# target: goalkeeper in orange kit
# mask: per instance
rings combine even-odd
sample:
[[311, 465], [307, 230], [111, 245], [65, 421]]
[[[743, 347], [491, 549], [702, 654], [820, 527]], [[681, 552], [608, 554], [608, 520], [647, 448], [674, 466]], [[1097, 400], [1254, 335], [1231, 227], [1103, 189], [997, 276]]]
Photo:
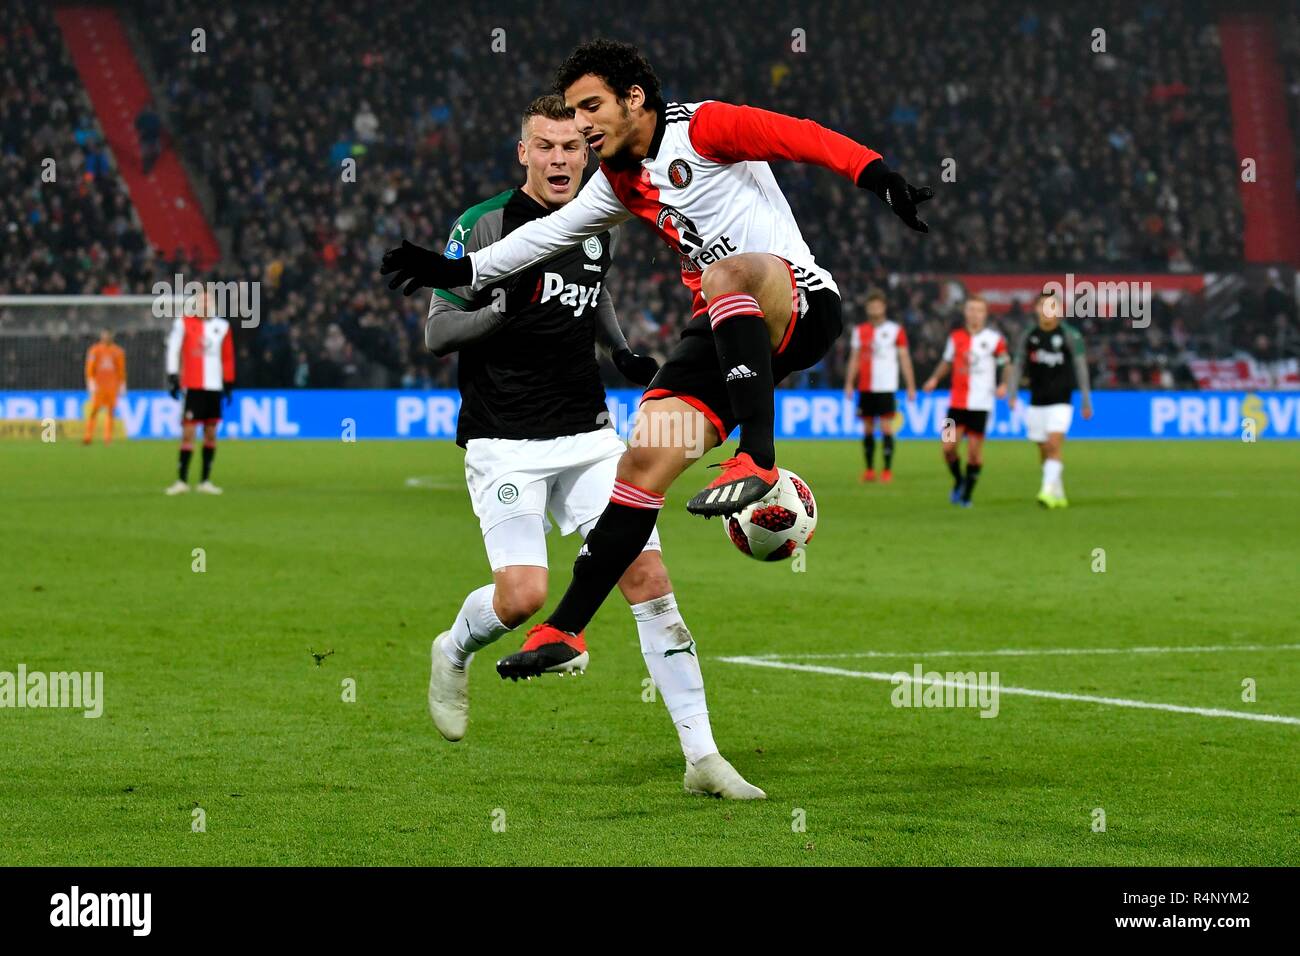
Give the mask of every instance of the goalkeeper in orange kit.
[[91, 444], [95, 418], [99, 410], [103, 409], [106, 414], [105, 420], [104, 443], [110, 443], [113, 430], [115, 407], [118, 397], [126, 393], [126, 365], [124, 350], [114, 343], [112, 331], [103, 330], [98, 342], [90, 347], [86, 356], [85, 373], [89, 402], [85, 419], [84, 444]]

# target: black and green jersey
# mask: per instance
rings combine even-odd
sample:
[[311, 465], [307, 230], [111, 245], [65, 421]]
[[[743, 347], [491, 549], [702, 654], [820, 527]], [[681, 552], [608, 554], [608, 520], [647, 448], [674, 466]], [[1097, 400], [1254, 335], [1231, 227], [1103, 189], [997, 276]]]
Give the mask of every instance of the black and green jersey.
[[[472, 438], [543, 439], [592, 431], [608, 424], [606, 397], [595, 356], [597, 315], [611, 261], [611, 234], [605, 231], [519, 274], [475, 293], [468, 287], [436, 291], [444, 306], [467, 310], [499, 309], [500, 325], [488, 336], [459, 348], [458, 384], [462, 397], [456, 441], [463, 446]], [[516, 187], [467, 210], [453, 226], [444, 255], [458, 259], [494, 242], [525, 223], [548, 214], [548, 210]], [[431, 314], [441, 306], [436, 297]]]
[[1035, 321], [1022, 335], [1014, 353], [1016, 386], [1021, 372], [1028, 375], [1032, 405], [1071, 404], [1073, 390], [1078, 387], [1087, 395], [1089, 388], [1085, 347], [1081, 334], [1072, 326], [1062, 322], [1054, 329], [1045, 332]]

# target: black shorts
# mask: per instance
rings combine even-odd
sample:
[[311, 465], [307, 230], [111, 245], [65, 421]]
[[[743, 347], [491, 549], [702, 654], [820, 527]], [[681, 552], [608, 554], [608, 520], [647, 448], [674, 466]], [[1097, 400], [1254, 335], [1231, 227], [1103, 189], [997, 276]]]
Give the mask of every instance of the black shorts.
[[187, 389], [184, 396], [183, 415], [183, 422], [212, 421], [219, 421], [222, 417], [222, 407], [223, 391]]
[[987, 411], [961, 409], [949, 407], [948, 415], [958, 427], [963, 428], [967, 433], [981, 436], [985, 435], [988, 415]]
[[[701, 411], [715, 428], [723, 442], [737, 424], [730, 403], [724, 375], [717, 354], [708, 312], [701, 312], [688, 323], [666, 361], [643, 394], [641, 401], [676, 396]], [[801, 290], [799, 297], [808, 306], [802, 313], [793, 315], [784, 340], [773, 354], [773, 381], [778, 384], [791, 373], [812, 367], [827, 353], [842, 331], [840, 295], [829, 289]]]
[[896, 412], [896, 398], [894, 392], [858, 392], [858, 403], [859, 415], [864, 418], [875, 417], [892, 417]]

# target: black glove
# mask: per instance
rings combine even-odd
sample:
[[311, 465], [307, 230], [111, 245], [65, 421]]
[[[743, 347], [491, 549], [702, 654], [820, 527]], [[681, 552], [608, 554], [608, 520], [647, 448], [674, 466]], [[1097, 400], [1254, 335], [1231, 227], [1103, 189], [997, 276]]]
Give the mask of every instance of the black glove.
[[918, 189], [907, 183], [902, 175], [889, 169], [882, 159], [877, 159], [866, 166], [860, 174], [857, 181], [858, 186], [873, 192], [908, 226], [918, 232], [928, 232], [928, 225], [917, 217], [917, 206], [934, 197], [933, 190], [928, 187]]
[[432, 251], [403, 240], [402, 246], [386, 251], [381, 264], [381, 275], [395, 274], [389, 285], [389, 289], [396, 289], [405, 284], [402, 294], [409, 296], [422, 287], [449, 289], [470, 285], [473, 279], [473, 268], [469, 258], [449, 259]]
[[223, 404], [227, 407], [230, 405], [233, 399], [233, 385], [227, 382], [223, 384]]
[[630, 381], [638, 385], [645, 386], [649, 384], [657, 373], [660, 367], [658, 361], [651, 356], [633, 353], [630, 349], [624, 347], [613, 352], [612, 357], [614, 363], [619, 372]]
[[505, 313], [507, 317], [513, 317], [518, 315], [540, 298], [542, 278], [541, 272], [529, 271], [515, 276], [508, 282], [504, 299]]
[[179, 400], [181, 391], [179, 377], [176, 373], [167, 375], [168, 391], [171, 398], [175, 400]]

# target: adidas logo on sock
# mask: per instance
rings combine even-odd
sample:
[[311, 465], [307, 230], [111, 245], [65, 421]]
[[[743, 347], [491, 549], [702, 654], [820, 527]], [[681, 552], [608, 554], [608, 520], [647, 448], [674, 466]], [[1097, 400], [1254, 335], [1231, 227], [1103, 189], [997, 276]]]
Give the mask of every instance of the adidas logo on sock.
[[726, 377], [726, 381], [731, 381], [744, 378], [756, 377], [758, 374], [751, 370], [745, 364], [740, 364], [729, 371]]

